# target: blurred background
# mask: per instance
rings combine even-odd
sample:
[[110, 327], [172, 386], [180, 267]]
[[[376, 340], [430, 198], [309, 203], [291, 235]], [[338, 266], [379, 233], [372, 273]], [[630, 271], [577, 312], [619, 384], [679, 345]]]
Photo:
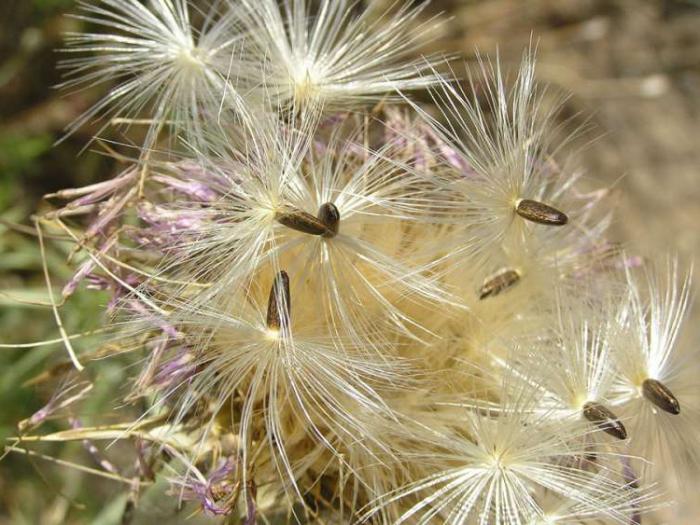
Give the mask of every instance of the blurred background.
[[[700, 0], [433, 0], [427, 14], [443, 12], [447, 23], [425, 50], [462, 54], [470, 62], [476, 50], [493, 56], [498, 48], [504, 66], [514, 69], [531, 39], [538, 44], [538, 76], [557, 93], [569, 94], [562, 116], [570, 120], [570, 126], [587, 123], [587, 131], [578, 137], [579, 163], [592, 187], [614, 187], [615, 220], [611, 237], [644, 256], [671, 250], [692, 261], [700, 251]], [[49, 309], [17, 305], [13, 298], [40, 300], [46, 297], [36, 239], [11, 225], [29, 223], [30, 214], [44, 206], [40, 196], [57, 189], [79, 186], [108, 178], [118, 168], [112, 159], [93, 151], [81, 151], [97, 129], [86, 128], [55, 148], [63, 127], [94, 102], [102, 91], [95, 89], [72, 94], [53, 89], [62, 77], [57, 65], [62, 32], [81, 29], [81, 22], [64, 15], [75, 11], [75, 0], [2, 0], [0, 22], [0, 291], [0, 344], [19, 343], [56, 338], [52, 315]], [[0, 461], [0, 524], [119, 523], [125, 498], [120, 487], [38, 459], [12, 454]], [[0, 349], [0, 439], [16, 434], [16, 423], [44, 405], [49, 393], [24, 384], [43, 370], [47, 360], [63, 358], [60, 345], [29, 349]], [[124, 379], [121, 367], [105, 364], [85, 417], [112, 409], [107, 400]], [[69, 332], [89, 329], [100, 321], [74, 312], [99, 312], [100, 297], [78, 293], [64, 316]], [[658, 521], [682, 525], [700, 523], [700, 514], [690, 502], [664, 514]], [[42, 447], [44, 453], [85, 464], [90, 462], [80, 444], [69, 447]], [[67, 253], [59, 246], [51, 246], [47, 255], [58, 283], [71, 274], [62, 264]], [[692, 321], [686, 324], [685, 344], [697, 345], [700, 338], [700, 309], [696, 303]], [[367, 0], [377, 10], [390, 6], [396, 0]]]

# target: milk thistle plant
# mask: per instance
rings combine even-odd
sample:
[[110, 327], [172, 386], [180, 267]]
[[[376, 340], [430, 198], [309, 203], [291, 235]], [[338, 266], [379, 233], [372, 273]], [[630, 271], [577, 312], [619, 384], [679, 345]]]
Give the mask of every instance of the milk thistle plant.
[[[122, 520], [127, 523], [145, 496], [167, 483], [163, 498], [233, 523], [305, 522], [532, 525], [539, 524], [640, 524], [646, 515], [684, 496], [684, 483], [700, 464], [698, 356], [676, 344], [689, 301], [690, 277], [671, 256], [652, 262], [628, 255], [605, 237], [610, 216], [604, 191], [585, 193], [569, 160], [556, 110], [535, 80], [535, 52], [527, 49], [517, 72], [507, 76], [497, 59], [482, 59], [460, 82], [444, 59], [418, 56], [417, 47], [434, 29], [418, 6], [369, 15], [347, 0], [230, 0], [196, 5], [185, 0], [106, 0], [82, 4], [78, 17], [96, 31], [69, 35], [65, 62], [69, 88], [109, 83], [107, 95], [70, 126], [68, 133], [96, 118], [107, 125], [146, 126], [142, 145], [116, 154], [124, 167], [113, 179], [47, 196], [55, 208], [34, 218], [42, 254], [50, 242], [71, 242], [74, 274], [58, 297], [50, 266], [44, 273], [66, 358], [36, 380], [54, 385], [55, 393], [43, 409], [21, 421], [5, 452], [42, 455], [33, 448], [39, 442], [82, 441], [98, 464], [74, 467], [112, 480], [130, 494]], [[90, 398], [99, 360], [122, 362], [132, 379], [112, 400], [122, 421], [78, 421], [81, 404]], [[83, 287], [108, 295], [98, 346], [87, 346], [60, 321], [75, 292]], [[132, 461], [111, 459], [116, 442], [131, 443]], [[66, 428], [46, 431], [48, 419]]]

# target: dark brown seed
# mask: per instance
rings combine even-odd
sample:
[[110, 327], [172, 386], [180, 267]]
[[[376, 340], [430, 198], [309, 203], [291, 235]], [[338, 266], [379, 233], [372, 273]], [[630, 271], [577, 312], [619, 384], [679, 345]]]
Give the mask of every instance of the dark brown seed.
[[644, 397], [659, 408], [670, 414], [677, 415], [680, 413], [680, 405], [678, 400], [668, 388], [662, 383], [654, 379], [646, 379], [643, 384], [643, 393]]
[[306, 212], [292, 208], [288, 208], [283, 211], [277, 212], [275, 219], [281, 224], [294, 230], [313, 235], [323, 235], [327, 233], [328, 229], [321, 220]]
[[267, 316], [266, 321], [269, 329], [278, 331], [284, 326], [288, 326], [291, 309], [291, 302], [289, 280], [288, 274], [284, 271], [280, 271], [276, 276], [270, 292], [268, 304]]
[[520, 279], [520, 275], [516, 270], [510, 269], [500, 271], [493, 276], [487, 279], [480, 289], [479, 293], [482, 300], [490, 296], [495, 296], [518, 283]]
[[322, 205], [319, 210], [318, 217], [321, 222], [326, 226], [327, 230], [323, 235], [325, 237], [334, 237], [339, 232], [340, 213], [336, 206], [332, 203], [329, 202]]
[[566, 214], [546, 204], [537, 201], [526, 199], [522, 199], [517, 203], [516, 210], [517, 214], [525, 219], [539, 224], [559, 226], [567, 224], [568, 218]]
[[583, 408], [583, 413], [584, 417], [597, 426], [601, 430], [621, 440], [627, 438], [627, 430], [614, 413], [604, 406], [595, 402], [587, 402]]

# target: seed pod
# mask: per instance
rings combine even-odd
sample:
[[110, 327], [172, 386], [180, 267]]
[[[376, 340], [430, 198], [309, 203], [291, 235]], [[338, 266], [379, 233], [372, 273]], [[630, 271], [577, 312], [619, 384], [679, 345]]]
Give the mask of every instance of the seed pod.
[[644, 397], [660, 409], [670, 414], [677, 415], [680, 413], [680, 403], [670, 390], [669, 388], [657, 380], [648, 378], [644, 382], [642, 387]]
[[321, 220], [306, 212], [288, 206], [284, 211], [277, 212], [275, 219], [281, 224], [294, 230], [313, 235], [323, 235], [327, 233], [328, 229]]
[[602, 404], [594, 402], [587, 402], [583, 408], [583, 413], [584, 417], [597, 426], [601, 430], [619, 439], [627, 439], [627, 432], [625, 427], [616, 415]]
[[516, 206], [516, 213], [525, 219], [536, 223], [546, 225], [561, 226], [567, 224], [568, 220], [567, 215], [551, 206], [537, 201], [526, 199], [520, 199]]
[[291, 302], [289, 280], [288, 274], [284, 271], [280, 271], [276, 276], [270, 292], [268, 304], [267, 317], [267, 327], [271, 330], [279, 331], [283, 327], [288, 327], [291, 310]]
[[500, 271], [491, 277], [487, 279], [479, 290], [480, 298], [482, 300], [490, 296], [495, 296], [518, 283], [521, 277], [517, 270], [510, 269], [506, 269]]
[[324, 224], [327, 230], [323, 235], [325, 237], [334, 237], [339, 232], [340, 213], [335, 204], [329, 202], [322, 205], [319, 210], [318, 217], [320, 221]]

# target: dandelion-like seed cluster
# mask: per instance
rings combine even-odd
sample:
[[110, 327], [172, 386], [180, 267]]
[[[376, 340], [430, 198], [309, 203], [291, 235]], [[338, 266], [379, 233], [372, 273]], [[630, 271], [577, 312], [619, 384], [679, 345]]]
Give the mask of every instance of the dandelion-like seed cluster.
[[[55, 208], [35, 219], [42, 254], [50, 237], [73, 243], [74, 276], [57, 296], [50, 267], [44, 271], [66, 358], [36, 380], [55, 384], [56, 392], [44, 409], [22, 421], [7, 451], [30, 453], [34, 441], [82, 441], [99, 463], [88, 471], [124, 484], [129, 496], [123, 520], [138, 512], [141, 499], [166, 483], [165, 496], [188, 508], [250, 524], [284, 515], [292, 523], [629, 524], [680, 497], [698, 465], [700, 398], [694, 349], [678, 349], [680, 327], [689, 303], [690, 277], [672, 257], [653, 262], [630, 256], [604, 237], [609, 218], [605, 191], [585, 192], [566, 157], [556, 110], [535, 80], [534, 51], [526, 51], [516, 75], [507, 76], [497, 60], [480, 59], [462, 86], [443, 59], [418, 56], [419, 45], [434, 30], [422, 7], [402, 7], [377, 16], [346, 0], [230, 0], [195, 6], [184, 0], [105, 0], [84, 5], [80, 17], [97, 31], [68, 36], [68, 86], [110, 83], [110, 92], [67, 131], [94, 119], [146, 129], [141, 149], [118, 157], [125, 168], [112, 179], [48, 196]], [[106, 358], [124, 364], [132, 378], [113, 401], [125, 419], [83, 422], [74, 416], [91, 393], [94, 367]], [[108, 294], [100, 345], [88, 346], [62, 326], [63, 307], [82, 286]], [[107, 458], [118, 440], [133, 444], [132, 466], [116, 466]], [[66, 422], [64, 431], [44, 431], [48, 419]]]

